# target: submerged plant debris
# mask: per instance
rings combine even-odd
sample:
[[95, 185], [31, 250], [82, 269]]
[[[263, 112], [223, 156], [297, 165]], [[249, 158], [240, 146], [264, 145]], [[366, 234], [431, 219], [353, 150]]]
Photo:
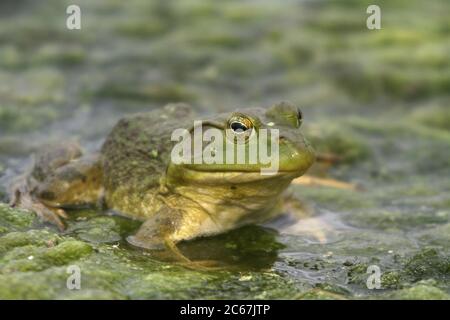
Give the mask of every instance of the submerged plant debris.
[[[0, 202], [0, 299], [359, 299], [450, 299], [450, 45], [449, 2], [445, 0], [419, 1], [229, 1], [225, 2], [190, 0], [177, 2], [132, 0], [77, 1], [82, 11], [82, 30], [68, 31], [65, 26], [66, 8], [70, 1], [51, 0], [44, 2], [17, 0], [0, 2]], [[125, 114], [159, 108], [168, 102], [183, 101], [190, 103], [200, 113], [214, 113], [238, 107], [267, 106], [279, 100], [289, 100], [301, 106], [305, 117], [304, 132], [319, 152], [339, 155], [340, 161], [325, 170], [317, 165], [311, 173], [358, 184], [361, 191], [294, 185], [289, 191], [309, 208], [308, 215], [296, 222], [286, 217], [265, 226], [249, 226], [219, 236], [191, 241], [180, 245], [180, 251], [195, 260], [218, 260], [224, 267], [208, 270], [196, 269], [156, 256], [151, 252], [131, 247], [124, 239], [139, 227], [139, 222], [93, 210], [72, 210], [65, 233], [39, 222], [33, 213], [11, 208], [7, 205], [7, 183], [29, 165], [29, 156], [47, 142], [76, 138], [88, 151], [97, 149], [115, 122]], [[366, 29], [366, 7], [377, 3], [382, 9], [382, 30]], [[81, 271], [81, 290], [69, 290], [66, 285], [70, 265], [78, 265]], [[368, 267], [375, 265], [381, 270], [381, 289], [367, 289]], [[314, 235], [318, 229], [326, 237], [320, 241]]]

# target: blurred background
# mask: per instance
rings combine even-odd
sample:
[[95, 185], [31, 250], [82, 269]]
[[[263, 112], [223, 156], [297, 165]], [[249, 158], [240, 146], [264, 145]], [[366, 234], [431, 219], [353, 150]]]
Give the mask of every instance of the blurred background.
[[[369, 30], [366, 26], [366, 8], [374, 1], [224, 1], [219, 4], [211, 1], [129, 1], [126, 5], [121, 1], [76, 1], [81, 9], [82, 30], [66, 29], [66, 8], [72, 1], [1, 1], [0, 56], [0, 92], [1, 154], [26, 154], [41, 141], [75, 135], [87, 141], [102, 137], [121, 114], [158, 108], [168, 102], [186, 101], [201, 112], [211, 112], [249, 106], [268, 106], [280, 100], [290, 100], [304, 109], [307, 125], [322, 117], [333, 118], [335, 123], [351, 118], [361, 118], [369, 123], [380, 121], [391, 123], [405, 118], [439, 129], [449, 128], [448, 97], [450, 87], [449, 36], [448, 1], [378, 1], [382, 16], [382, 30]], [[319, 130], [328, 130], [331, 124], [327, 124]]]
[[[2, 0], [0, 4], [0, 197], [6, 202], [6, 182], [25, 167], [31, 154], [45, 143], [76, 137], [87, 150], [97, 149], [113, 125], [124, 114], [159, 108], [169, 102], [186, 101], [201, 114], [252, 106], [268, 106], [281, 100], [289, 100], [301, 107], [305, 116], [304, 131], [318, 152], [338, 154], [342, 161], [325, 171], [315, 169], [318, 174], [362, 185], [367, 191], [357, 194], [347, 191], [295, 186], [292, 192], [315, 208], [316, 215], [330, 225], [331, 241], [328, 245], [314, 243], [300, 226], [291, 226], [286, 234], [277, 235], [276, 240], [288, 248], [273, 257], [277, 275], [295, 284], [298, 295], [318, 286], [343, 296], [374, 295], [364, 288], [365, 267], [373, 260], [391, 272], [384, 283], [397, 291], [400, 298], [423, 293], [422, 286], [437, 297], [449, 297], [450, 188], [450, 3], [446, 0], [415, 1], [411, 0], [368, 1], [362, 0], [210, 1], [188, 0], [179, 1], [109, 0], [46, 1]], [[381, 7], [381, 31], [366, 28], [367, 6], [375, 4]], [[81, 7], [81, 30], [68, 30], [66, 9], [71, 3]], [[206, 297], [201, 290], [192, 295], [178, 296], [167, 291], [162, 297]], [[270, 293], [271, 282], [266, 297], [291, 297], [282, 290]], [[256, 297], [250, 293], [238, 294], [230, 284], [233, 297]], [[257, 273], [255, 286], [264, 282]], [[420, 270], [423, 261], [435, 261]], [[153, 297], [138, 292], [134, 297]]]

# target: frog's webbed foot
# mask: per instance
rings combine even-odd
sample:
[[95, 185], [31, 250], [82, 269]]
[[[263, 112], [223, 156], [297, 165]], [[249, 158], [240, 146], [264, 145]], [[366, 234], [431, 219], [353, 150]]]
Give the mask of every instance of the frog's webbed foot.
[[[158, 256], [164, 256], [164, 253], [170, 253], [171, 257], [176, 259], [177, 261], [190, 263], [191, 261], [180, 252], [175, 243], [171, 238], [171, 235], [177, 230], [177, 225], [181, 219], [181, 212], [178, 210], [164, 206], [153, 216], [145, 221], [141, 226], [135, 235], [127, 237], [127, 241], [132, 245], [138, 247], [151, 250], [158, 251]], [[165, 248], [168, 252], [163, 252]]]
[[54, 208], [46, 205], [33, 197], [32, 193], [30, 190], [30, 183], [26, 176], [22, 176], [15, 181], [10, 188], [10, 200], [9, 205], [12, 207], [17, 207], [35, 212], [41, 221], [50, 223], [57, 226], [60, 231], [64, 231], [65, 227], [62, 219], [66, 219], [68, 217], [66, 213], [63, 209], [59, 208]]
[[49, 223], [57, 226], [60, 231], [65, 231], [65, 225], [63, 219], [68, 219], [67, 213], [63, 209], [59, 208], [55, 208], [47, 206], [40, 202], [32, 202], [27, 206], [21, 206], [36, 213], [39, 218], [44, 222], [48, 222]]
[[127, 241], [132, 245], [138, 247], [151, 250], [160, 250], [164, 249], [171, 234], [175, 231], [177, 222], [181, 219], [181, 213], [177, 210], [165, 206], [158, 211], [155, 215], [144, 221], [135, 235], [127, 237]]
[[189, 269], [205, 271], [215, 271], [227, 269], [220, 261], [216, 260], [192, 260], [187, 257], [182, 253], [174, 242], [166, 238], [165, 243], [166, 249], [174, 256], [181, 266], [185, 267]]

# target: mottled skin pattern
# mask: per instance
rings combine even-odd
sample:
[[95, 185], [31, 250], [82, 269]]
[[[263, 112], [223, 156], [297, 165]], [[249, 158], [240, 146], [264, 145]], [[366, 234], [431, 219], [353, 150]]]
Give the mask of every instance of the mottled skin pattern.
[[164, 244], [171, 249], [177, 241], [220, 233], [246, 224], [264, 222], [280, 212], [278, 205], [283, 192], [293, 179], [305, 173], [315, 160], [313, 151], [300, 132], [301, 114], [291, 103], [281, 102], [266, 110], [259, 108], [248, 108], [203, 119], [203, 128], [212, 127], [222, 130], [230, 129], [230, 121], [238, 115], [250, 121], [256, 133], [261, 128], [277, 128], [280, 133], [279, 145], [280, 150], [279, 173], [269, 176], [260, 174], [261, 164], [174, 164], [169, 159], [175, 142], [170, 141], [173, 129], [182, 128], [192, 130], [194, 120], [202, 120], [193, 115], [190, 108], [183, 104], [171, 104], [159, 110], [125, 117], [111, 131], [98, 155], [83, 155], [78, 147], [72, 143], [66, 143], [43, 150], [36, 155], [34, 168], [14, 185], [12, 193], [12, 204], [33, 210], [42, 218], [63, 228], [61, 217], [65, 218], [64, 208], [83, 205], [102, 204], [117, 213], [144, 221], [137, 234], [127, 239], [132, 245], [148, 248], [159, 248]]
[[178, 104], [166, 106], [163, 111], [159, 110], [152, 112], [137, 114], [121, 119], [107, 138], [102, 148], [102, 160], [104, 176], [103, 182], [105, 189], [107, 206], [137, 218], [145, 219], [160, 208], [163, 203], [157, 196], [160, 188], [160, 180], [165, 174], [170, 159], [170, 155], [173, 144], [171, 140], [171, 133], [177, 128], [189, 128], [193, 122], [190, 109], [187, 105]]

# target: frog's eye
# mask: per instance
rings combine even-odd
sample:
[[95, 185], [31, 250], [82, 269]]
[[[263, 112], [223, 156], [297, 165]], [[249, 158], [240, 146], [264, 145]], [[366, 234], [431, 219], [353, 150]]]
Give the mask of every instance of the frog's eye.
[[247, 125], [241, 122], [235, 121], [230, 124], [231, 131], [232, 130], [236, 133], [241, 133], [247, 131], [249, 128], [246, 126]]
[[238, 141], [245, 141], [251, 136], [253, 129], [253, 124], [251, 120], [245, 116], [237, 115], [238, 116], [233, 116], [228, 122], [228, 130], [231, 134], [232, 135], [231, 139], [237, 138]]

